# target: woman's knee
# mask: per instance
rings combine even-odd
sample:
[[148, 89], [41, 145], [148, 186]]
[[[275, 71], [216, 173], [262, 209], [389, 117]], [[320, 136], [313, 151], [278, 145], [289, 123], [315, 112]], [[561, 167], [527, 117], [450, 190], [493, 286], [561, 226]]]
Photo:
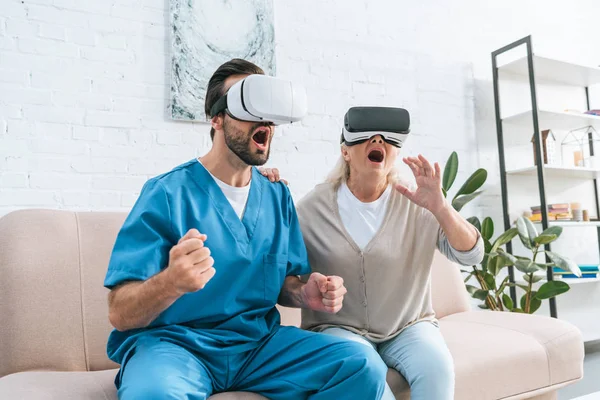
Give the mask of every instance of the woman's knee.
[[406, 366], [406, 369], [411, 370], [411, 380], [413, 381], [423, 379], [438, 385], [447, 386], [453, 383], [455, 378], [454, 363], [451, 355], [449, 351], [446, 347], [432, 347], [423, 352], [416, 365]]

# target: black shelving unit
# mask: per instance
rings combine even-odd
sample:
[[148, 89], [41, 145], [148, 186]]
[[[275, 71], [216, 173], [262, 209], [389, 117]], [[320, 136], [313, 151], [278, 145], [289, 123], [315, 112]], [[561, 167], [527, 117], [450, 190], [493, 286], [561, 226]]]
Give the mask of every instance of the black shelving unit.
[[[500, 114], [499, 71], [497, 60], [498, 56], [520, 46], [526, 46], [528, 78], [531, 98], [531, 107], [533, 126], [533, 134], [535, 146], [535, 161], [542, 218], [542, 228], [546, 230], [549, 226], [547, 211], [544, 166], [542, 152], [541, 134], [539, 124], [538, 106], [537, 101], [534, 61], [531, 36], [527, 36], [503, 47], [491, 53], [492, 58], [493, 84], [497, 137], [498, 145], [503, 217], [505, 231], [511, 228], [511, 222], [509, 216], [509, 210], [507, 184], [507, 175], [503, 129], [503, 122]], [[597, 219], [600, 218], [600, 203], [597, 179], [593, 179]], [[556, 298], [549, 299], [550, 315], [555, 318], [557, 317]], [[513, 285], [510, 289], [510, 294], [514, 304], [518, 304], [515, 287]], [[514, 267], [509, 265], [508, 269], [510, 282], [515, 283]], [[587, 109], [590, 110], [589, 88], [585, 85], [585, 90]], [[553, 273], [552, 268], [547, 268], [547, 281], [553, 281]], [[589, 138], [590, 155], [594, 155], [594, 149], [591, 132]], [[598, 244], [600, 249], [600, 226], [597, 227]], [[508, 252], [512, 254], [512, 246], [510, 242], [506, 246]], [[552, 262], [546, 254], [546, 262]], [[550, 250], [551, 245], [546, 245], [546, 249]]]

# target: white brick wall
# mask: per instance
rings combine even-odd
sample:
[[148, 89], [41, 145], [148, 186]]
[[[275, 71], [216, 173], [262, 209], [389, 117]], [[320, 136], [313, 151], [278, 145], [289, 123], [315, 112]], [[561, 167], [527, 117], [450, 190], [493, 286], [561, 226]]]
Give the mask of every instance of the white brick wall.
[[[71, 0], [0, 0], [0, 207], [0, 215], [22, 207], [128, 210], [146, 179], [209, 150], [208, 124], [170, 121], [167, 116], [169, 81], [168, 0], [116, 0], [108, 3]], [[588, 58], [596, 38], [592, 33], [599, 6], [590, 0], [586, 6], [554, 1], [545, 2], [544, 14], [529, 1], [508, 0], [493, 10], [475, 0], [412, 2], [349, 0], [342, 3], [331, 0], [275, 1], [278, 74], [297, 79], [307, 86], [310, 98], [310, 115], [300, 124], [280, 128], [274, 143], [270, 165], [278, 166], [290, 181], [295, 198], [299, 198], [321, 180], [336, 161], [341, 117], [350, 105], [397, 105], [409, 108], [413, 119], [413, 134], [404, 154], [422, 152], [433, 160], [444, 161], [452, 150], [460, 151], [462, 177], [477, 166], [473, 71], [489, 71], [489, 51], [534, 29], [539, 35], [535, 42], [573, 51], [573, 34], [583, 25], [590, 35], [577, 37]]]

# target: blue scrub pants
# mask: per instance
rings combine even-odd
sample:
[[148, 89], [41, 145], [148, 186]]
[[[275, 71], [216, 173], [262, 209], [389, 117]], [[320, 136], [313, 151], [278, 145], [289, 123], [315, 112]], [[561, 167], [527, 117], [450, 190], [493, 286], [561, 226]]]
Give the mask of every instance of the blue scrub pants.
[[278, 328], [263, 341], [258, 348], [243, 353], [226, 355], [218, 354], [208, 355], [186, 349], [174, 343], [154, 338], [142, 338], [122, 368], [118, 397], [122, 400], [184, 399], [191, 400], [204, 400], [214, 393], [226, 391], [244, 391], [258, 393], [270, 399], [342, 399], [346, 398], [370, 400], [379, 400], [384, 392], [387, 368], [375, 350], [362, 344], [331, 336], [283, 326]]
[[[343, 338], [356, 342], [362, 343], [378, 351], [381, 357], [388, 367], [394, 369], [404, 376], [410, 387], [410, 400], [453, 400], [455, 379], [453, 360], [442, 335], [437, 326], [432, 323], [423, 321], [415, 324], [407, 328], [394, 338], [382, 343], [373, 343], [361, 336], [340, 328], [327, 328], [324, 333]], [[395, 398], [387, 383], [382, 400], [394, 400]]]

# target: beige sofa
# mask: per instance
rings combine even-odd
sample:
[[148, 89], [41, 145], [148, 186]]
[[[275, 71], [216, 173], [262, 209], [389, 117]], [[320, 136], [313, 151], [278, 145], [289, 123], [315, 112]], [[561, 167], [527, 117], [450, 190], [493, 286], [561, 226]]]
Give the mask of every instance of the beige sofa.
[[[118, 366], [106, 358], [105, 347], [110, 328], [107, 316], [107, 291], [102, 285], [111, 249], [117, 233], [125, 217], [122, 213], [81, 213], [45, 210], [25, 210], [9, 214], [0, 219], [0, 399], [78, 399], [117, 399], [113, 381]], [[456, 266], [437, 254], [433, 266], [433, 301], [443, 334], [454, 358], [456, 373], [456, 399], [556, 399], [556, 389], [581, 379], [584, 353], [581, 334], [576, 328], [565, 322], [542, 317], [519, 314], [479, 311], [471, 311], [460, 274]], [[409, 399], [408, 384], [394, 371], [389, 371], [388, 380], [398, 399]], [[210, 397], [215, 400], [238, 399], [262, 399], [258, 395], [247, 393], [225, 393]], [[296, 310], [282, 309], [283, 323], [298, 325], [300, 313]]]

